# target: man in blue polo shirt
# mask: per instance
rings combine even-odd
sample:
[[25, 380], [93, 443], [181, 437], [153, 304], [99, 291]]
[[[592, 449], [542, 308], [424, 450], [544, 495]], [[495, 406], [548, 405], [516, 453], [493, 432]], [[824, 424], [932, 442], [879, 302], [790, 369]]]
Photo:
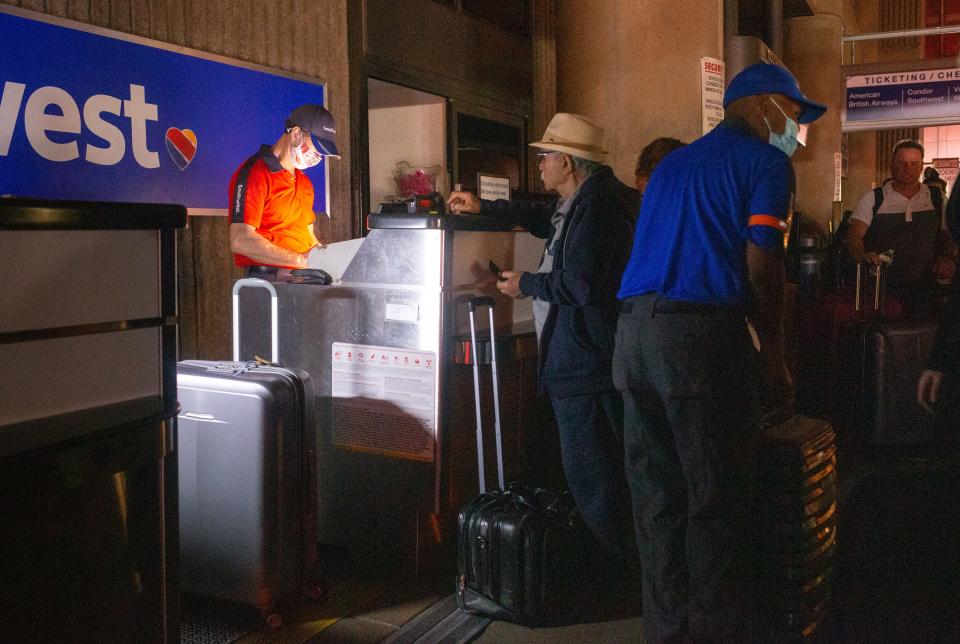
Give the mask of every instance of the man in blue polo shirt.
[[[751, 572], [750, 513], [752, 462], [760, 435], [760, 393], [772, 408], [791, 405], [792, 383], [784, 362], [782, 321], [783, 239], [795, 181], [789, 157], [797, 146], [798, 123], [811, 123], [827, 109], [803, 96], [794, 77], [782, 67], [760, 63], [746, 68], [732, 80], [724, 95], [725, 118], [713, 131], [665, 158], [654, 172], [644, 194], [631, 255], [618, 293], [621, 303], [614, 358], [614, 382], [624, 397], [626, 465], [633, 498], [643, 581], [644, 627], [648, 641], [745, 641], [758, 635], [746, 629], [757, 622], [759, 609]], [[758, 356], [747, 325], [749, 318], [761, 345]]]

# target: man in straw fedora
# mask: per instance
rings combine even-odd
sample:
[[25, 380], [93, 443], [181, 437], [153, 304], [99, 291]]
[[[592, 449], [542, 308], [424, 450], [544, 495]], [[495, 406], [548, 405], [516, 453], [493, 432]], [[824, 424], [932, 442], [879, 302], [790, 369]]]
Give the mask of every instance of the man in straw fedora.
[[581, 515], [609, 557], [618, 568], [634, 549], [627, 487], [623, 472], [622, 401], [612, 382], [611, 364], [618, 305], [616, 298], [617, 283], [628, 258], [637, 204], [638, 192], [620, 182], [605, 162], [604, 129], [582, 116], [560, 112], [554, 116], [540, 141], [529, 144], [538, 150], [540, 172], [545, 187], [559, 194], [555, 203], [512, 200], [482, 201], [470, 192], [453, 192], [448, 202], [453, 213], [479, 213], [511, 220], [547, 242], [537, 272], [502, 271], [496, 288], [513, 299], [532, 297], [539, 348], [539, 389], [550, 397], [558, 428], [564, 473]]

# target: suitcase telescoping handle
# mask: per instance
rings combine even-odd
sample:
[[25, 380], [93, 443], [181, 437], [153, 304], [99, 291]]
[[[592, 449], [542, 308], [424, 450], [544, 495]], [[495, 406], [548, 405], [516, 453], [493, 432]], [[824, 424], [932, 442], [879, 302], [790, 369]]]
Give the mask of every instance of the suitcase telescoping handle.
[[491, 351], [491, 365], [495, 419], [495, 431], [497, 458], [497, 466], [499, 487], [502, 491], [505, 487], [504, 480], [502, 446], [497, 367], [495, 335], [494, 326], [494, 298], [487, 296], [471, 298], [468, 304], [473, 360], [473, 371], [475, 402], [477, 454], [479, 481], [479, 490], [481, 494], [486, 493], [482, 420], [481, 411], [479, 374], [479, 356], [477, 352], [475, 313], [478, 307], [487, 306], [489, 313], [490, 345]]
[[233, 361], [240, 361], [239, 308], [239, 291], [244, 287], [264, 288], [270, 293], [271, 299], [271, 362], [279, 364], [278, 343], [278, 299], [276, 290], [273, 284], [268, 281], [258, 278], [245, 278], [237, 281], [233, 286], [232, 305], [233, 351]]
[[[882, 279], [883, 264], [882, 261], [879, 265], [875, 266], [876, 272], [876, 278], [874, 284], [874, 309], [881, 317], [883, 316], [885, 295], [885, 285]], [[868, 262], [858, 262], [856, 268], [855, 299], [855, 311], [860, 312], [862, 307], [861, 298], [862, 279], [863, 267]]]

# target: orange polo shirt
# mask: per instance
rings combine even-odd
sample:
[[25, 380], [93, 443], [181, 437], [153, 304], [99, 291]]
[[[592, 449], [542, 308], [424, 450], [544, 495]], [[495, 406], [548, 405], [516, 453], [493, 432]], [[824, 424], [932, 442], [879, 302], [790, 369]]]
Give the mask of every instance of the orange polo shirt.
[[[304, 253], [312, 247], [314, 242], [309, 230], [315, 219], [313, 210], [314, 188], [308, 177], [298, 169], [293, 176], [284, 170], [268, 145], [262, 145], [259, 151], [243, 163], [234, 173], [230, 182], [230, 223], [243, 223], [253, 226], [257, 232], [273, 244], [297, 253]], [[235, 264], [240, 267], [261, 264], [243, 255], [234, 253]]]

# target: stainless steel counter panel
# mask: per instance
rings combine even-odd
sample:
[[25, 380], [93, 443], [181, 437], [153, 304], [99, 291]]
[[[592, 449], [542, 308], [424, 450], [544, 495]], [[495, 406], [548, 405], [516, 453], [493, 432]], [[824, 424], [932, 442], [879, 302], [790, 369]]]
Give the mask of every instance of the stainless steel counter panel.
[[[419, 513], [448, 511], [447, 450], [452, 432], [475, 433], [474, 425], [453, 426], [453, 418], [462, 419], [461, 410], [474, 403], [450, 398], [458, 339], [469, 331], [466, 302], [476, 294], [495, 297], [497, 327], [509, 328], [513, 320], [513, 301], [495, 291], [495, 279], [486, 266], [490, 259], [504, 266], [512, 266], [515, 232], [498, 227], [490, 218], [460, 216], [379, 220], [371, 216], [371, 222], [396, 226], [373, 229], [348, 257], [343, 266], [329, 266], [330, 272], [342, 277], [331, 287], [276, 282], [279, 307], [279, 359], [285, 366], [303, 369], [312, 375], [317, 393], [320, 540], [361, 552], [365, 558], [408, 554]], [[334, 342], [430, 352], [437, 356], [433, 398], [433, 458], [432, 463], [344, 449], [333, 444], [333, 433], [341, 419], [334, 417], [332, 350]], [[241, 289], [240, 359], [269, 355], [269, 295], [261, 289]], [[392, 426], [372, 424], [364, 430], [390, 433]], [[487, 317], [478, 320], [478, 333], [487, 338]], [[488, 432], [492, 434], [492, 410], [483, 409], [490, 419]], [[509, 351], [501, 358], [507, 365]]]
[[[316, 393], [318, 484], [318, 525], [320, 542], [344, 547], [367, 561], [378, 556], [387, 560], [401, 559], [410, 549], [409, 537], [415, 533], [414, 521], [425, 492], [433, 488], [433, 464], [343, 449], [334, 445], [335, 422], [333, 397], [332, 348], [334, 342], [437, 351], [438, 337], [436, 325], [439, 291], [410, 288], [299, 285], [279, 282], [275, 284], [279, 301], [279, 360], [287, 367], [307, 370], [313, 379]], [[241, 357], [269, 356], [269, 294], [264, 290], [242, 289], [240, 293]], [[398, 322], [385, 319], [387, 303], [398, 303], [425, 311], [433, 310], [433, 332], [426, 330], [431, 324]]]
[[398, 230], [371, 230], [343, 274], [341, 281], [347, 284], [392, 285], [412, 285], [440, 287], [443, 265], [442, 245], [444, 232], [435, 230]]

